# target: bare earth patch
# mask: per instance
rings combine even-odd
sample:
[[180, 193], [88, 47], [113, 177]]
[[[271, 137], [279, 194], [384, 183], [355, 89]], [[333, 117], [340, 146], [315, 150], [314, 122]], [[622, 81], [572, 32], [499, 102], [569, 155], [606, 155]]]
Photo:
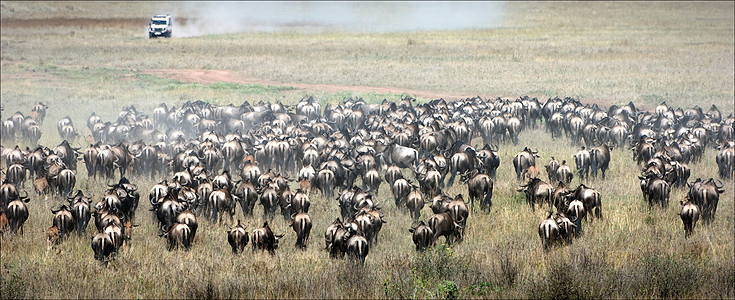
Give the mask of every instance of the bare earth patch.
[[423, 91], [400, 88], [390, 87], [355, 86], [324, 84], [288, 83], [264, 80], [246, 76], [237, 72], [225, 70], [205, 70], [183, 69], [153, 69], [142, 72], [146, 74], [166, 78], [171, 78], [186, 82], [201, 83], [206, 84], [218, 82], [223, 82], [243, 84], [257, 84], [271, 86], [278, 86], [291, 87], [307, 91], [340, 92], [349, 91], [365, 93], [372, 92], [383, 94], [406, 94], [421, 98], [437, 99], [442, 98], [450, 100], [472, 97], [478, 95], [468, 95], [431, 91]]
[[4, 73], [0, 74], [0, 80], [21, 79], [19, 80], [26, 79], [47, 79], [51, 78], [51, 75], [43, 73], [25, 72], [21, 72], [23, 73]]

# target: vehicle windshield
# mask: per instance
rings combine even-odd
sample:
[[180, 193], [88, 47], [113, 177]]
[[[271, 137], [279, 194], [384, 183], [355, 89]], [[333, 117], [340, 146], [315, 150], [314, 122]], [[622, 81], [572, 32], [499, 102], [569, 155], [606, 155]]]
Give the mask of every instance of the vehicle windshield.
[[152, 25], [167, 25], [167, 21], [165, 20], [153, 20], [151, 21]]

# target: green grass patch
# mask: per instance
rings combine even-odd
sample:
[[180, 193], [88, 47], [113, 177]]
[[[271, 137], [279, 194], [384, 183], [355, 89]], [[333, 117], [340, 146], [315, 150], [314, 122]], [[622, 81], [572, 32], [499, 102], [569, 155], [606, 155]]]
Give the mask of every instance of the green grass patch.
[[278, 86], [255, 84], [241, 84], [235, 83], [217, 82], [208, 84], [196, 83], [177, 83], [170, 83], [163, 88], [164, 90], [171, 91], [181, 91], [205, 89], [231, 91], [241, 94], [251, 94], [274, 93], [293, 90], [295, 89], [294, 87], [284, 86]]

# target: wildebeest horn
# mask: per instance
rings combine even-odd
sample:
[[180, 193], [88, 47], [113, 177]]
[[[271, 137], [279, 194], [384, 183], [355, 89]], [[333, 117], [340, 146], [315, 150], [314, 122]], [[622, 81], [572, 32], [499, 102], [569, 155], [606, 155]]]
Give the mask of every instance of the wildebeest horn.
[[25, 194], [25, 196], [20, 196], [19, 194], [19, 199], [24, 200], [25, 203], [26, 201], [26, 203], [30, 201], [30, 199], [28, 197], [28, 192], [24, 190], [23, 191]]
[[720, 186], [716, 186], [718, 185], [713, 181], [713, 183], [716, 189], [722, 189], [724, 187], [724, 183], [721, 180], [717, 179], [717, 182], [721, 183], [720, 184]]

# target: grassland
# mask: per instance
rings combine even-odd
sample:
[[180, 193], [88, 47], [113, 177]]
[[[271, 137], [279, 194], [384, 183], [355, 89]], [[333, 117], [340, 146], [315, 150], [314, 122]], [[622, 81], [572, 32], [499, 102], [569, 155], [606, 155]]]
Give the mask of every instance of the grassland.
[[[281, 86], [224, 83], [198, 84], [144, 74], [149, 69], [198, 69], [227, 70], [272, 82], [380, 86], [489, 97], [531, 95], [540, 97], [571, 96], [606, 106], [631, 101], [646, 108], [662, 102], [682, 107], [718, 105], [725, 115], [732, 113], [735, 95], [733, 3], [508, 3], [506, 19], [501, 27], [489, 30], [376, 34], [339, 33], [303, 34], [284, 32], [202, 36], [183, 39], [147, 40], [144, 35], [145, 17], [139, 26], [107, 24], [48, 27], [38, 20], [49, 18], [90, 18], [101, 4], [53, 2], [2, 2], [0, 21], [23, 20], [41, 26], [2, 26], [1, 57], [3, 119], [16, 110], [27, 114], [35, 100], [51, 105], [40, 143], [52, 147], [60, 142], [54, 123], [68, 114], [83, 135], [89, 134], [84, 121], [94, 111], [105, 120], [114, 120], [122, 107], [132, 104], [146, 113], [161, 102], [177, 106], [186, 101], [200, 99], [218, 104], [266, 101], [296, 102], [308, 92], [324, 103], [336, 103], [349, 96], [361, 96], [368, 101], [397, 100], [401, 95], [360, 92], [307, 91]], [[446, 298], [454, 296], [473, 298], [672, 298], [735, 298], [735, 214], [733, 182], [728, 182], [719, 204], [717, 220], [709, 227], [699, 224], [694, 235], [685, 241], [676, 203], [685, 193], [674, 189], [670, 208], [650, 211], [641, 199], [636, 169], [627, 150], [614, 149], [608, 180], [588, 182], [602, 192], [604, 221], [585, 224], [585, 235], [570, 246], [544, 253], [535, 230], [544, 213], [532, 213], [516, 190], [510, 158], [525, 145], [538, 149], [544, 163], [551, 157], [570, 160], [576, 150], [565, 140], [554, 140], [538, 129], [522, 133], [519, 146], [503, 145], [491, 213], [470, 215], [465, 242], [450, 249], [440, 248], [425, 255], [415, 255], [409, 233], [410, 218], [396, 211], [385, 185], [377, 197], [385, 206], [387, 223], [363, 267], [328, 259], [321, 240], [325, 227], [339, 215], [336, 203], [317, 194], [312, 199], [313, 233], [305, 252], [294, 249], [295, 236], [283, 221], [277, 220], [272, 227], [287, 234], [276, 256], [249, 253], [233, 257], [225, 239], [226, 226], [203, 221], [191, 252], [166, 252], [164, 241], [158, 237], [143, 196], [132, 246], [124, 249], [107, 268], [93, 260], [88, 237], [73, 238], [49, 250], [42, 232], [52, 223], [49, 208], [63, 200], [53, 197], [32, 197], [25, 235], [0, 239], [0, 298], [318, 298]], [[121, 3], [107, 7], [111, 18], [138, 18], [152, 6]], [[708, 149], [702, 162], [691, 164], [693, 178], [716, 177], [715, 150]], [[102, 194], [103, 183], [88, 179], [80, 164], [77, 187], [96, 195]], [[254, 218], [242, 218], [251, 230], [263, 223], [259, 205]], [[134, 177], [144, 195], [154, 182]], [[466, 193], [466, 186], [455, 185], [448, 193]]]

